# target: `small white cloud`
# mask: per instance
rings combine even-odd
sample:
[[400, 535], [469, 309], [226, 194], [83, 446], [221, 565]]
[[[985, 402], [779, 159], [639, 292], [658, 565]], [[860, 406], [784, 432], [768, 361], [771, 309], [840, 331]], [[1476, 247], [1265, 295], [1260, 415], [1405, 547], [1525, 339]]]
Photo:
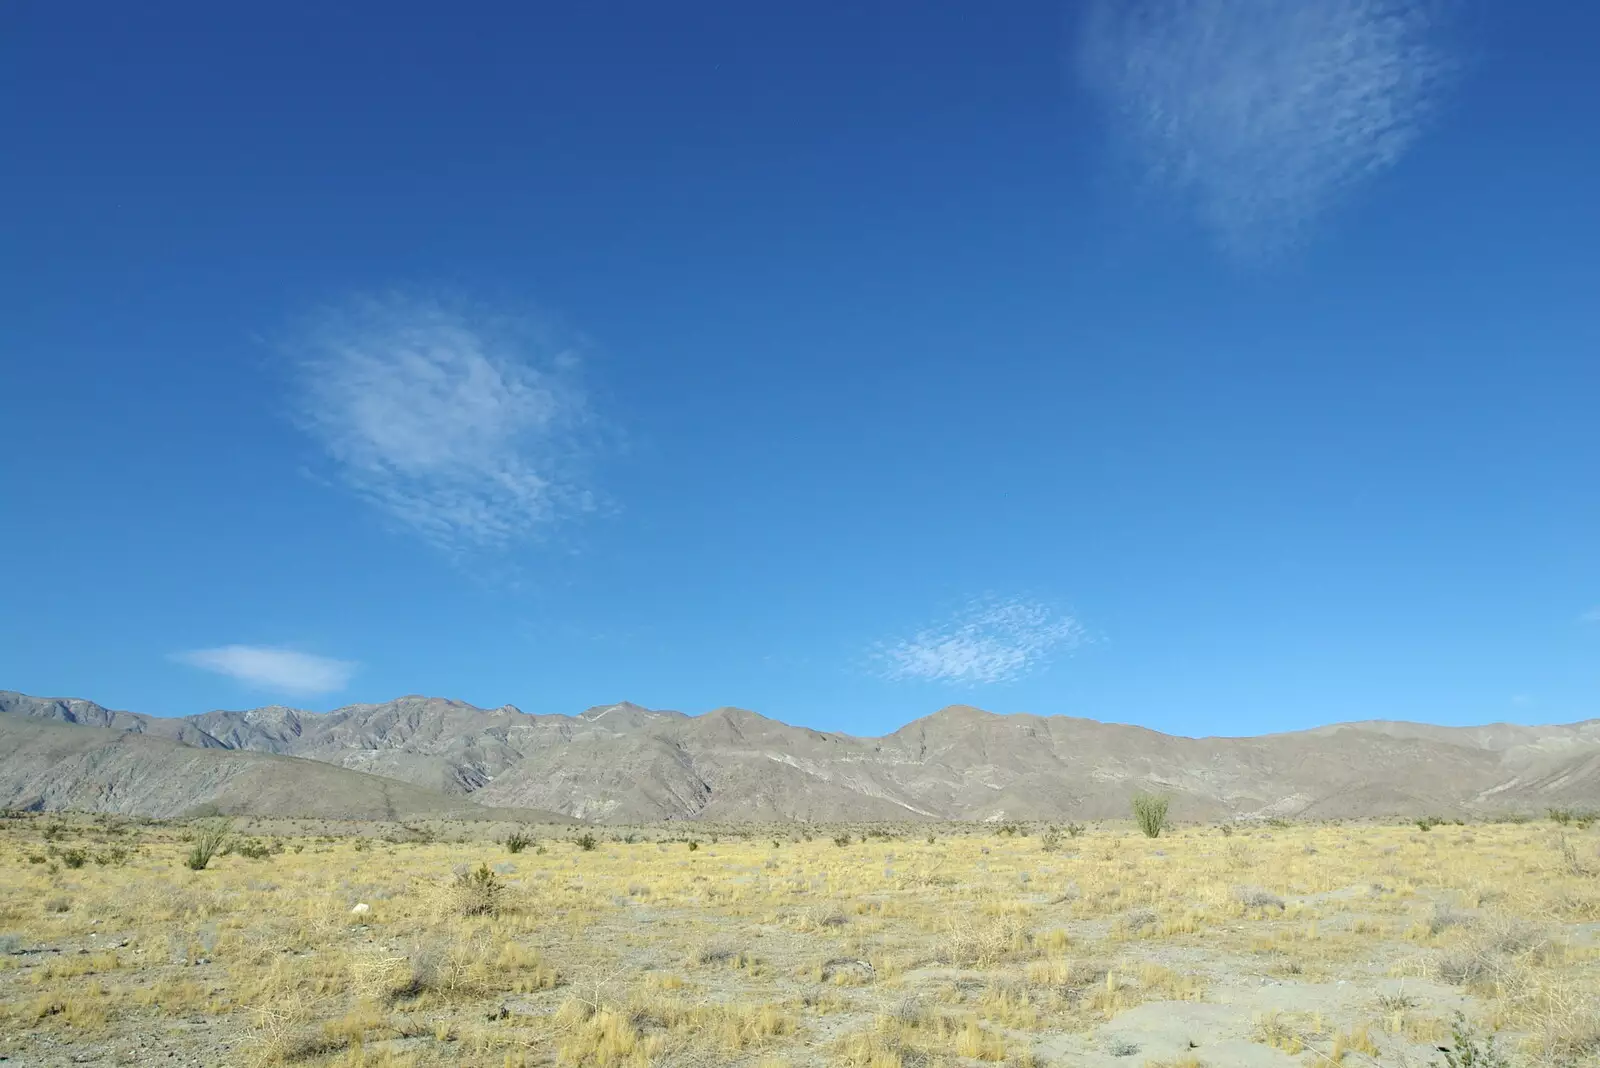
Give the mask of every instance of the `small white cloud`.
[[1510, 699], [1511, 703], [1516, 706], [1523, 707], [1533, 704], [1533, 698], [1525, 694], [1515, 694]]
[[1172, 190], [1231, 253], [1246, 258], [1269, 256], [1301, 240], [1314, 223], [1354, 185], [1394, 165], [1419, 136], [1458, 66], [1444, 38], [1448, 0], [1095, 0], [1088, 8], [1080, 54], [1082, 78], [1111, 114], [1114, 132], [1153, 181]]
[[1579, 621], [1583, 623], [1594, 624], [1600, 624], [1600, 607], [1596, 607], [1584, 613], [1579, 617]]
[[595, 508], [595, 495], [583, 485], [590, 416], [578, 373], [581, 360], [574, 349], [557, 344], [527, 319], [435, 299], [396, 294], [381, 298], [362, 298], [323, 312], [288, 348], [297, 373], [299, 424], [323, 447], [342, 483], [427, 540], [451, 552], [502, 547], [533, 536], [551, 523]]
[[885, 678], [892, 680], [949, 681], [972, 683], [1000, 683], [1014, 681], [1044, 665], [1052, 655], [1073, 649], [1088, 640], [1084, 627], [1070, 615], [1057, 614], [1039, 603], [1019, 599], [1003, 600], [987, 599], [972, 602], [950, 620], [906, 638], [879, 645], [871, 654]]
[[260, 688], [310, 696], [343, 690], [357, 669], [357, 664], [280, 648], [240, 645], [173, 653], [172, 660], [231, 677]]

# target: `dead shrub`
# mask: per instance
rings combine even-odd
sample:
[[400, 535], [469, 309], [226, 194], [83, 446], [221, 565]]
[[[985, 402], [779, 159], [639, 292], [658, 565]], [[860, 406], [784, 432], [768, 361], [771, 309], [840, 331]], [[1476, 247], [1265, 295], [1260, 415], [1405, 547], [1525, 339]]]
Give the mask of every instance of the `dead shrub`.
[[979, 923], [963, 919], [952, 923], [946, 945], [947, 954], [952, 964], [983, 967], [991, 966], [1010, 954], [1025, 951], [1031, 941], [1031, 930], [1018, 916], [1002, 916], [985, 923]]
[[1235, 885], [1230, 892], [1232, 899], [1246, 908], [1264, 909], [1271, 908], [1282, 910], [1286, 907], [1282, 897], [1259, 886], [1249, 885]]

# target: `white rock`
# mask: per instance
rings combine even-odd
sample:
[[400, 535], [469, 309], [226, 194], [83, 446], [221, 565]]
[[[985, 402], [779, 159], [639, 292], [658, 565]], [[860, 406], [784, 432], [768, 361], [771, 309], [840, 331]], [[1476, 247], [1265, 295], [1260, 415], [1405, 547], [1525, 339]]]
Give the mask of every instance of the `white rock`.
[[351, 910], [351, 914], [356, 915], [363, 915], [370, 912], [370, 906], [365, 903], [357, 903]]

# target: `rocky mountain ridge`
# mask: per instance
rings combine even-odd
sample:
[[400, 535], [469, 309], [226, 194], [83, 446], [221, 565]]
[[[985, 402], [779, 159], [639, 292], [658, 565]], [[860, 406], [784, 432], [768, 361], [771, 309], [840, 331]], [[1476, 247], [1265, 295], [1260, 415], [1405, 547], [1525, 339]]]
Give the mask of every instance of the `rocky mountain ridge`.
[[[580, 819], [619, 822], [689, 819], [723, 820], [1084, 819], [1124, 815], [1131, 794], [1152, 789], [1172, 795], [1174, 815], [1188, 820], [1277, 815], [1315, 817], [1478, 813], [1600, 803], [1600, 720], [1543, 728], [1502, 724], [1462, 729], [1375, 720], [1251, 738], [1184, 738], [1137, 727], [1062, 716], [998, 715], [968, 706], [950, 706], [879, 738], [864, 738], [788, 725], [739, 708], [720, 708], [696, 717], [624, 703], [594, 707], [576, 715], [541, 715], [418, 696], [315, 713], [279, 706], [169, 718], [107, 709], [90, 701], [33, 697], [0, 690], [0, 719], [75, 725], [83, 729], [137, 734], [183, 747], [299, 758], [403, 783], [479, 805], [545, 810]], [[12, 758], [0, 755], [0, 789], [6, 783]]]

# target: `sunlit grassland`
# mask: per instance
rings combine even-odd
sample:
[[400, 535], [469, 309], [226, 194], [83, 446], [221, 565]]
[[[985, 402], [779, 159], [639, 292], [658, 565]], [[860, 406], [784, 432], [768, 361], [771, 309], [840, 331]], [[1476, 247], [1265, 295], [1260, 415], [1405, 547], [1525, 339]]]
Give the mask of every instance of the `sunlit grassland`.
[[[228, 848], [201, 871], [185, 866], [198, 826], [30, 815], [0, 821], [0, 1052], [67, 1064], [76, 1050], [129, 1050], [127, 1064], [165, 1049], [192, 1052], [204, 1063], [578, 1065], [706, 1064], [895, 1066], [1078, 1063], [1092, 1054], [1127, 1063], [1231, 1063], [1211, 1048], [1225, 1032], [1295, 1064], [1426, 1064], [1460, 1010], [1518, 1064], [1600, 1064], [1600, 829], [1551, 823], [1181, 826], [1149, 839], [1128, 823], [1079, 828], [972, 826], [537, 828], [516, 854], [492, 838], [450, 841], [451, 827], [235, 825]], [[1192, 1050], [1169, 1051], [1163, 1021], [1185, 1021]]]

